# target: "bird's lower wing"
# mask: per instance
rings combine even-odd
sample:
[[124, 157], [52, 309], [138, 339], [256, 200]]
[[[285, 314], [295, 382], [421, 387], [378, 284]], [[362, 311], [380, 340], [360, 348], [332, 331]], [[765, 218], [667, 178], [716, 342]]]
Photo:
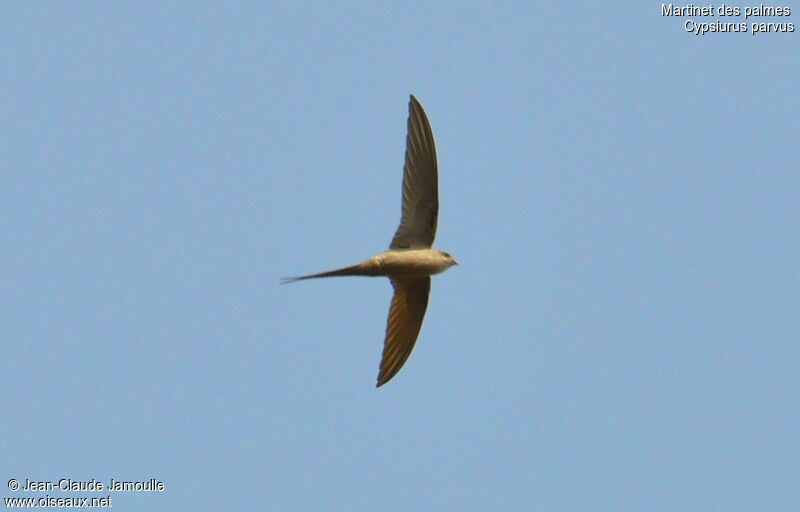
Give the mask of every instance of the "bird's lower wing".
[[394, 292], [387, 321], [386, 334], [384, 346], [377, 383], [378, 387], [386, 383], [400, 370], [412, 351], [421, 327], [427, 306], [431, 281], [429, 276], [414, 278], [392, 278], [391, 282], [394, 288]]

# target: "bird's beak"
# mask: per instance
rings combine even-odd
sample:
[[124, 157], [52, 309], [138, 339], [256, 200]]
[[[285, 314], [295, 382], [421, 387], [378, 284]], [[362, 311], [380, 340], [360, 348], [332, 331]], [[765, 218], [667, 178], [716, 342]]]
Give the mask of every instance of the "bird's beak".
[[454, 257], [453, 259], [454, 265], [458, 265], [458, 263], [456, 259]]

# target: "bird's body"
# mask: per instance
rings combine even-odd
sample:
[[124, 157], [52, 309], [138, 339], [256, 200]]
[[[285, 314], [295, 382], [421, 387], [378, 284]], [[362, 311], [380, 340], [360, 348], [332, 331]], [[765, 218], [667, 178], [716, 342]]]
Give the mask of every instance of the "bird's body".
[[330, 271], [283, 279], [285, 283], [314, 278], [342, 276], [362, 276], [411, 277], [420, 277], [433, 275], [442, 272], [454, 264], [454, 259], [447, 253], [434, 249], [403, 249], [385, 251], [354, 265]]
[[334, 270], [285, 279], [285, 283], [308, 279], [341, 276], [385, 276], [390, 278], [394, 291], [386, 327], [386, 333], [377, 386], [383, 385], [397, 373], [410, 355], [420, 330], [427, 305], [430, 288], [430, 276], [441, 272], [458, 263], [451, 255], [431, 247], [436, 231], [438, 216], [438, 172], [434, 140], [428, 119], [416, 98], [412, 94], [409, 104], [409, 112], [402, 194], [402, 214], [400, 223], [390, 245], [390, 249], [354, 265]]

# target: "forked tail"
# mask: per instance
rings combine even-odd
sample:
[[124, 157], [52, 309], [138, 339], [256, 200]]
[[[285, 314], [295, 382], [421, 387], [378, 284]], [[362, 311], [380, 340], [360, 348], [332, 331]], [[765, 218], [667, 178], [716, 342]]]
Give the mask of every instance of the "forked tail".
[[350, 266], [329, 271], [306, 275], [293, 277], [281, 278], [281, 284], [286, 284], [306, 279], [330, 277], [341, 276], [376, 276], [380, 275], [378, 265], [372, 260], [366, 260], [366, 261]]

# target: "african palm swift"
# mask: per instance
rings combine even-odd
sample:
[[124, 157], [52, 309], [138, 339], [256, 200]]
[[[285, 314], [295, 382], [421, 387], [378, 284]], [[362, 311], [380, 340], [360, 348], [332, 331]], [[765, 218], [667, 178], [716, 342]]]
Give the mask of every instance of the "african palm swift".
[[431, 282], [430, 276], [441, 272], [458, 263], [449, 253], [431, 248], [436, 233], [438, 213], [438, 177], [436, 153], [433, 134], [425, 112], [415, 97], [410, 96], [402, 190], [402, 207], [400, 224], [395, 233], [388, 250], [352, 266], [330, 271], [284, 279], [284, 283], [313, 278], [340, 276], [388, 276], [394, 289], [387, 321], [384, 345], [376, 386], [380, 387], [396, 375], [410, 355], [420, 330], [427, 306]]

